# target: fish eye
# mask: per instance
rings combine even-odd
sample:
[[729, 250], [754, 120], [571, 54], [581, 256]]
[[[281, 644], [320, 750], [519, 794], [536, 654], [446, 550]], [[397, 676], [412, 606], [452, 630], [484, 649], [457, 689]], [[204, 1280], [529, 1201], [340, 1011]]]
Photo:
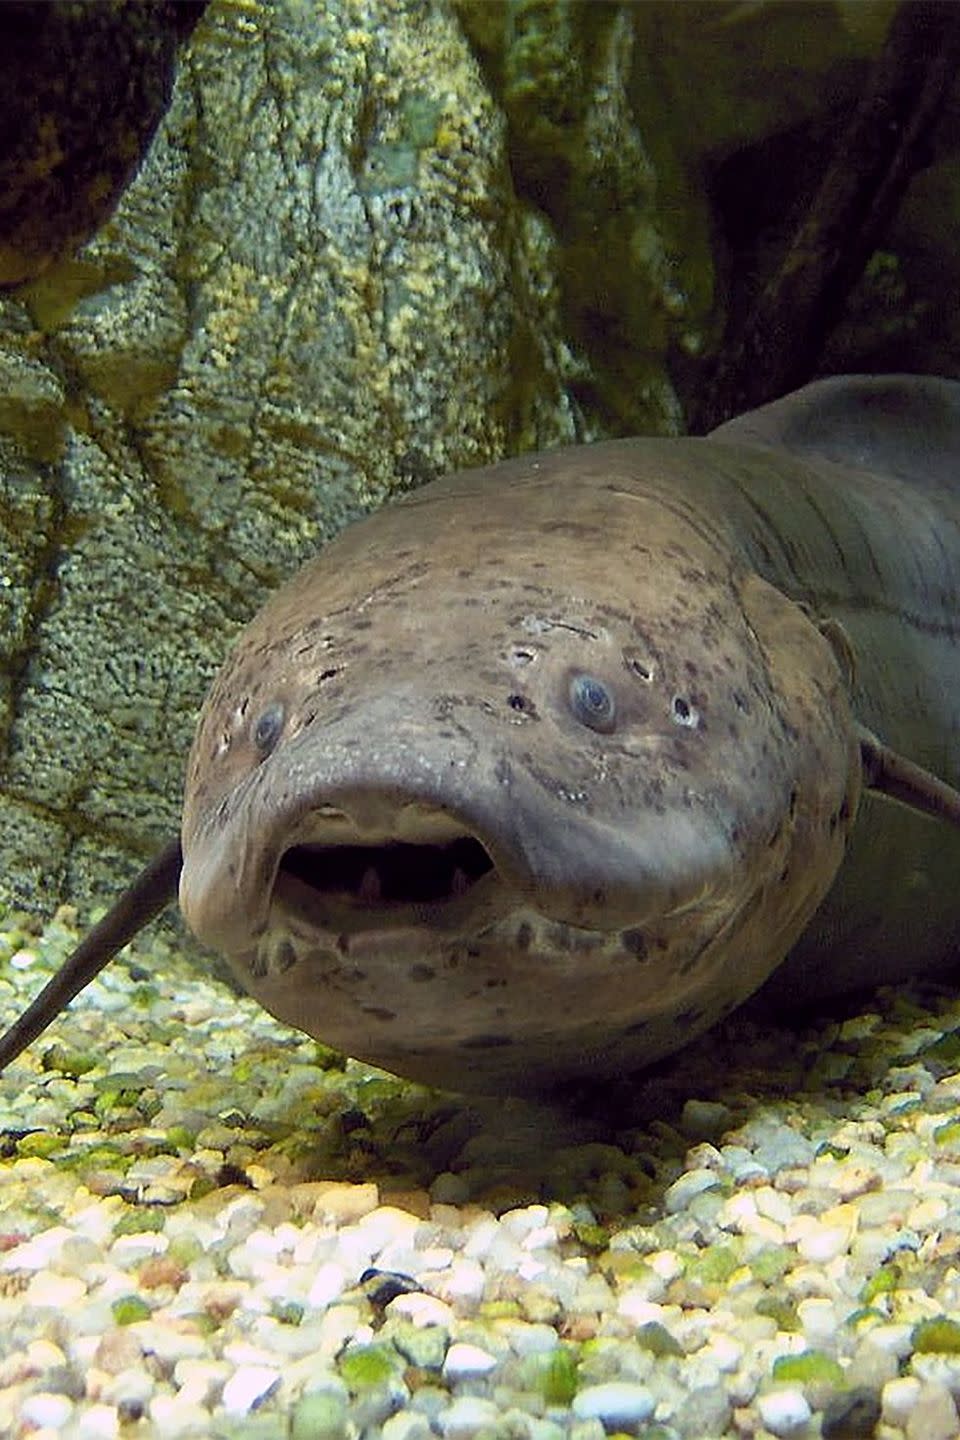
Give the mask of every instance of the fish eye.
[[261, 757], [265, 757], [275, 748], [283, 729], [285, 715], [283, 705], [279, 702], [275, 702], [262, 711], [257, 720], [252, 732], [254, 744]]
[[611, 733], [615, 727], [616, 714], [614, 697], [606, 685], [590, 674], [580, 674], [573, 677], [570, 683], [569, 695], [571, 708], [576, 718], [583, 724], [601, 733]]

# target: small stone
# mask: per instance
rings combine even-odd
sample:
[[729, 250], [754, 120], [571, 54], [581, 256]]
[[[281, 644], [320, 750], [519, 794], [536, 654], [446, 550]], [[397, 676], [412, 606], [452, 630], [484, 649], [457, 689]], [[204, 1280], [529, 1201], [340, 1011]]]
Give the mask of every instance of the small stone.
[[960, 1426], [956, 1405], [950, 1391], [945, 1385], [931, 1381], [921, 1385], [920, 1393], [906, 1423], [905, 1430], [907, 1440], [956, 1440]]
[[412, 1365], [425, 1370], [439, 1370], [443, 1365], [449, 1342], [449, 1334], [443, 1326], [418, 1326], [409, 1321], [399, 1321], [391, 1333], [392, 1343], [401, 1355]]
[[443, 1362], [443, 1376], [449, 1383], [485, 1375], [495, 1368], [498, 1362], [496, 1357], [480, 1347], [472, 1344], [458, 1342], [450, 1345]]
[[731, 1408], [729, 1399], [723, 1385], [717, 1384], [696, 1389], [690, 1392], [682, 1402], [673, 1418], [673, 1424], [685, 1440], [704, 1440], [708, 1437], [720, 1437], [727, 1434], [731, 1418]]
[[783, 1388], [758, 1396], [757, 1406], [763, 1425], [775, 1436], [789, 1436], [803, 1429], [810, 1421], [812, 1414], [811, 1408], [802, 1391], [794, 1388]]
[[437, 1425], [445, 1440], [472, 1440], [483, 1428], [495, 1426], [500, 1418], [501, 1413], [497, 1405], [486, 1399], [471, 1396], [458, 1398], [437, 1416]]
[[58, 1431], [66, 1424], [74, 1410], [73, 1402], [65, 1396], [41, 1391], [28, 1396], [22, 1401], [20, 1420], [33, 1428], [47, 1428]]
[[720, 1178], [716, 1171], [704, 1168], [688, 1170], [668, 1187], [664, 1195], [664, 1206], [668, 1214], [675, 1214], [685, 1210], [693, 1199], [708, 1190], [718, 1187], [720, 1183]]
[[74, 1432], [78, 1440], [114, 1440], [119, 1434], [119, 1419], [117, 1411], [114, 1407], [103, 1404], [93, 1404], [80, 1416]]
[[651, 1417], [655, 1408], [655, 1401], [651, 1392], [645, 1385], [626, 1381], [613, 1381], [585, 1387], [578, 1392], [572, 1403], [573, 1414], [580, 1420], [598, 1420], [608, 1428], [633, 1431]]
[[882, 1408], [882, 1418], [887, 1425], [903, 1429], [917, 1402], [921, 1389], [921, 1382], [915, 1376], [904, 1376], [892, 1379], [884, 1385], [881, 1398]]
[[290, 1440], [346, 1440], [350, 1432], [346, 1403], [343, 1397], [330, 1391], [303, 1396], [295, 1405], [291, 1419]]
[[[404, 1411], [388, 1418], [383, 1424], [381, 1434], [383, 1440], [432, 1440], [433, 1432], [429, 1423], [425, 1416], [411, 1411]], [[314, 1440], [312, 1433], [308, 1440]], [[316, 1439], [323, 1440], [323, 1436]]]
[[881, 1415], [881, 1403], [879, 1394], [873, 1389], [859, 1387], [832, 1395], [824, 1406], [821, 1426], [823, 1440], [872, 1440]]
[[259, 1365], [246, 1365], [239, 1368], [224, 1385], [222, 1400], [224, 1409], [231, 1415], [246, 1415], [258, 1404], [262, 1402], [280, 1383], [280, 1373], [271, 1367]]

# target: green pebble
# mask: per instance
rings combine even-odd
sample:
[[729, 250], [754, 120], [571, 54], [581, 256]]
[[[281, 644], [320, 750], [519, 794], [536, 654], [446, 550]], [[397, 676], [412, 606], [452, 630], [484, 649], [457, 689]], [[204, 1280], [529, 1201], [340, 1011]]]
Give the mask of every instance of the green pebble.
[[171, 1147], [173, 1151], [186, 1150], [192, 1151], [194, 1147], [195, 1133], [183, 1126], [175, 1125], [168, 1129], [165, 1137], [167, 1145]]
[[547, 1356], [539, 1387], [546, 1405], [568, 1406], [578, 1390], [578, 1362], [572, 1350], [564, 1346], [559, 1346]]
[[960, 1145], [960, 1122], [953, 1120], [935, 1128], [933, 1132], [933, 1139], [937, 1145], [955, 1147]]
[[182, 1267], [186, 1268], [201, 1256], [204, 1252], [203, 1245], [195, 1236], [188, 1234], [179, 1234], [171, 1239], [168, 1247], [167, 1254], [174, 1262]]
[[113, 1302], [111, 1309], [115, 1323], [119, 1326], [126, 1325], [149, 1318], [152, 1312], [146, 1302], [138, 1296], [127, 1296]]
[[800, 1327], [794, 1303], [778, 1295], [770, 1294], [761, 1297], [756, 1306], [756, 1313], [769, 1317], [774, 1319], [779, 1329], [786, 1332], [796, 1332]]
[[293, 1410], [290, 1422], [290, 1440], [346, 1440], [350, 1430], [345, 1401], [338, 1395], [328, 1392], [304, 1396], [298, 1401]]
[[575, 1222], [572, 1228], [574, 1235], [584, 1248], [595, 1253], [604, 1251], [609, 1243], [609, 1236], [605, 1228], [597, 1223], [581, 1222]]
[[685, 1273], [687, 1278], [706, 1284], [725, 1283], [742, 1262], [738, 1251], [733, 1246], [720, 1244], [711, 1247], [688, 1263]]
[[636, 1344], [658, 1356], [682, 1356], [684, 1352], [682, 1346], [666, 1327], [659, 1322], [649, 1321], [640, 1325], [635, 1333]]
[[780, 1280], [790, 1269], [795, 1262], [795, 1254], [786, 1246], [771, 1244], [763, 1247], [749, 1262], [751, 1271], [755, 1279], [765, 1284], [773, 1284]]
[[339, 1366], [341, 1377], [352, 1390], [367, 1388], [385, 1384], [397, 1374], [399, 1357], [393, 1348], [382, 1345], [371, 1344], [357, 1347], [348, 1351], [341, 1357]]
[[16, 1155], [21, 1158], [46, 1158], [55, 1153], [64, 1149], [68, 1143], [62, 1136], [40, 1131], [36, 1131], [23, 1136], [16, 1143]]
[[920, 1052], [925, 1061], [932, 1058], [954, 1065], [960, 1060], [960, 1030], [954, 1030], [946, 1033]]
[[399, 1321], [391, 1324], [390, 1342], [409, 1364], [421, 1370], [434, 1371], [441, 1369], [450, 1339], [446, 1328], [438, 1325], [417, 1326], [407, 1321]]
[[98, 1061], [92, 1055], [72, 1050], [62, 1044], [55, 1044], [45, 1051], [41, 1060], [41, 1066], [44, 1071], [54, 1070], [72, 1078], [78, 1078], [95, 1067]]
[[833, 1388], [841, 1388], [844, 1382], [844, 1372], [838, 1362], [823, 1352], [812, 1350], [807, 1350], [794, 1355], [781, 1356], [775, 1360], [772, 1370], [772, 1376], [775, 1381], [802, 1384], [826, 1384]]
[[293, 1300], [278, 1300], [273, 1307], [273, 1316], [281, 1323], [296, 1326], [302, 1322], [304, 1311], [304, 1305], [300, 1302]]
[[877, 1295], [889, 1293], [897, 1289], [901, 1281], [901, 1267], [895, 1263], [889, 1263], [882, 1266], [871, 1276], [866, 1280], [860, 1292], [859, 1299], [863, 1305], [869, 1305]]
[[164, 1217], [155, 1210], [143, 1207], [131, 1208], [121, 1215], [114, 1232], [116, 1236], [136, 1234], [140, 1233], [159, 1232], [164, 1228]]
[[911, 1338], [914, 1351], [920, 1353], [960, 1354], [960, 1323], [943, 1316], [935, 1318], [922, 1320], [914, 1326]]

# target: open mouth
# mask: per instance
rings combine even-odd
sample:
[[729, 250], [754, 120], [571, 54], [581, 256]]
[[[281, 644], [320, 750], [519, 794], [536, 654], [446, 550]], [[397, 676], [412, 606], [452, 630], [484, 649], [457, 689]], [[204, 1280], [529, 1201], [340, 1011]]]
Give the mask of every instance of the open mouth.
[[492, 858], [480, 841], [468, 835], [445, 843], [388, 842], [374, 845], [327, 845], [320, 843], [297, 844], [284, 852], [278, 873], [294, 877], [323, 897], [350, 902], [363, 909], [428, 903], [432, 904], [461, 899], [494, 868]]

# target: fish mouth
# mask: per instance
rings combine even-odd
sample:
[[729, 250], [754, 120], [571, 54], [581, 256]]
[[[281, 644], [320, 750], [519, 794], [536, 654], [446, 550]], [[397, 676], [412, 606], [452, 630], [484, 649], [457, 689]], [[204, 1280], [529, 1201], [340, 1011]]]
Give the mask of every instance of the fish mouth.
[[331, 844], [316, 841], [291, 845], [281, 855], [274, 887], [279, 893], [288, 892], [287, 879], [309, 889], [317, 901], [361, 914], [373, 913], [383, 920], [417, 906], [440, 907], [466, 900], [482, 880], [496, 871], [495, 863], [485, 845], [473, 835], [466, 834], [441, 842], [419, 842], [391, 840], [373, 844]]

